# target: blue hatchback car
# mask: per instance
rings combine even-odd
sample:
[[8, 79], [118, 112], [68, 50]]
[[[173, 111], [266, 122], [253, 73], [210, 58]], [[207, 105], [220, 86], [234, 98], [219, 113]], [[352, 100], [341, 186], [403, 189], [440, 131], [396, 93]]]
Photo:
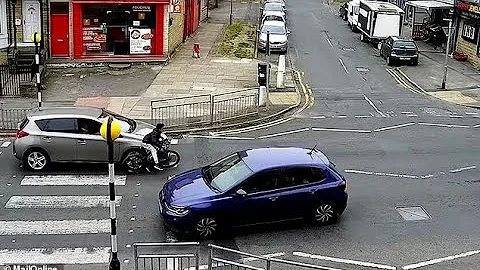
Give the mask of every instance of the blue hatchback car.
[[293, 148], [259, 148], [234, 153], [204, 167], [191, 170], [172, 177], [164, 186], [159, 194], [159, 208], [165, 222], [174, 229], [181, 232], [190, 232], [202, 237], [210, 237], [222, 228], [251, 225], [303, 218], [309, 219], [320, 224], [326, 224], [335, 222], [340, 214], [345, 210], [347, 204], [346, 179], [336, 171], [333, 165], [324, 154], [315, 149]]

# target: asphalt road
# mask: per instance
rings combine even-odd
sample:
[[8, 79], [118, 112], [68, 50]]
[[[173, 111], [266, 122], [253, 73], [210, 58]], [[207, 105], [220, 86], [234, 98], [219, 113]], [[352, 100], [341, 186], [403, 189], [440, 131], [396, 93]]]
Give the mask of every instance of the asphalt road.
[[[289, 57], [296, 68], [305, 71], [305, 78], [315, 97], [314, 106], [295, 115], [283, 124], [232, 134], [217, 133], [219, 138], [201, 138], [192, 134], [171, 147], [181, 152], [182, 160], [179, 167], [149, 175], [130, 175], [121, 177], [116, 189], [119, 197], [118, 218], [119, 254], [123, 269], [132, 268], [133, 252], [131, 245], [136, 242], [191, 241], [171, 234], [165, 228], [157, 209], [157, 193], [169, 175], [207, 164], [231, 152], [248, 148], [270, 146], [291, 146], [312, 147], [316, 144], [339, 168], [348, 179], [349, 204], [338, 224], [324, 227], [313, 227], [302, 223], [284, 224], [233, 231], [231, 236], [201, 244], [212, 243], [256, 254], [273, 254], [278, 257], [341, 269], [477, 269], [480, 261], [480, 235], [477, 227], [480, 222], [479, 136], [480, 112], [473, 109], [446, 104], [403, 88], [388, 73], [384, 61], [376, 56], [375, 48], [359, 41], [358, 34], [353, 34], [336, 14], [337, 8], [321, 1], [296, 0], [287, 3], [291, 30]], [[0, 150], [0, 263], [35, 262], [78, 264], [73, 269], [80, 269], [82, 264], [89, 263], [87, 269], [103, 269], [109, 258], [110, 233], [108, 208], [100, 196], [108, 196], [108, 187], [97, 179], [79, 178], [78, 175], [106, 175], [107, 166], [59, 165], [36, 178], [21, 168], [11, 153], [11, 145], [5, 145]], [[71, 183], [63, 186], [54, 185], [53, 175], [61, 175], [61, 181]], [[400, 213], [406, 213], [407, 219], [415, 218], [424, 220], [405, 220]], [[275, 269], [290, 269], [285, 266]]]

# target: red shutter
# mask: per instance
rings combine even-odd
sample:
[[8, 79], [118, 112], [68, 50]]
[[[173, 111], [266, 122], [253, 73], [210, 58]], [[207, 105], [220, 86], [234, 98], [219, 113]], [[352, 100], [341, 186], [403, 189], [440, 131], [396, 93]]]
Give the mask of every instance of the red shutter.
[[164, 30], [164, 13], [165, 5], [163, 4], [157, 4], [156, 7], [156, 26], [154, 35], [155, 35], [154, 39], [155, 47], [155, 54], [158, 55], [163, 55], [163, 44], [164, 36], [163, 38]]
[[77, 3], [73, 3], [73, 33], [74, 37], [73, 41], [74, 53], [74, 58], [81, 58], [83, 53], [82, 29], [83, 20], [82, 19], [82, 5]]

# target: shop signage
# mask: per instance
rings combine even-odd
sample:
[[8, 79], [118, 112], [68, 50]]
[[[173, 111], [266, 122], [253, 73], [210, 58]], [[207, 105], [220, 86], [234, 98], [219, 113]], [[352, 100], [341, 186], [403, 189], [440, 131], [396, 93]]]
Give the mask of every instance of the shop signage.
[[179, 4], [174, 4], [173, 7], [173, 12], [176, 13], [180, 13], [182, 12], [181, 7], [181, 5]]
[[39, 265], [33, 264], [29, 265], [25, 265], [21, 264], [23, 265], [7, 265], [3, 266], [3, 269], [6, 270], [63, 270], [63, 265], [46, 265], [48, 264]]
[[469, 3], [467, 3], [459, 1], [457, 4], [457, 9], [464, 11], [468, 11], [474, 13], [480, 14], [480, 7], [477, 5]]
[[476, 43], [477, 39], [478, 30], [478, 26], [471, 24], [467, 22], [464, 22], [462, 32], [462, 38], [470, 42]]
[[132, 7], [132, 11], [137, 12], [149, 12], [151, 11], [151, 7], [146, 5], [135, 5]]
[[107, 35], [102, 32], [102, 27], [83, 27], [82, 31], [83, 33], [82, 38], [83, 42], [83, 46], [88, 50], [101, 50], [102, 44], [106, 42], [106, 36]]
[[129, 28], [130, 36], [130, 54], [150, 54], [151, 52], [152, 46], [152, 42], [151, 42], [154, 36], [151, 32], [151, 29], [147, 28]]

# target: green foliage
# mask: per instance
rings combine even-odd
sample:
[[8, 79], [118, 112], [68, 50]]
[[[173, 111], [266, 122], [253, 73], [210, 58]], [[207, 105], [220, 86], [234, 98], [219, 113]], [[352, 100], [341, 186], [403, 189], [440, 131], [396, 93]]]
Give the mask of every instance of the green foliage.
[[219, 47], [219, 53], [223, 56], [234, 56], [240, 58], [254, 58], [255, 47], [256, 29], [255, 25], [235, 23], [227, 27], [225, 32], [223, 40]]

